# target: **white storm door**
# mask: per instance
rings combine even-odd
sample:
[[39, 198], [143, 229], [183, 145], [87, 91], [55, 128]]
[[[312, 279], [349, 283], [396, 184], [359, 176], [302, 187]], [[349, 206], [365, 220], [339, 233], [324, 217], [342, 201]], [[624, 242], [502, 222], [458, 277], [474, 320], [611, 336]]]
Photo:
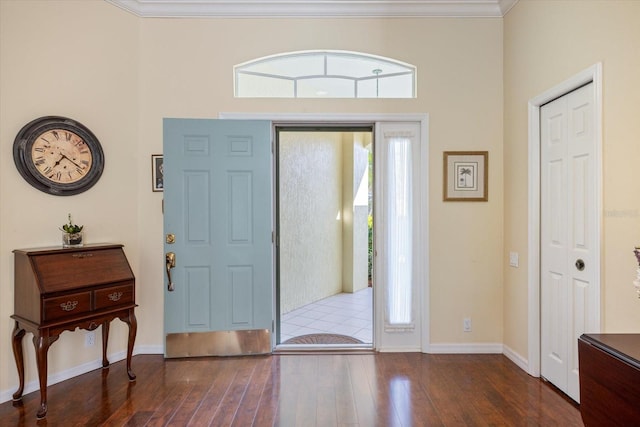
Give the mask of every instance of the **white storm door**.
[[590, 83], [541, 107], [541, 232], [541, 375], [579, 403], [579, 386], [577, 341], [582, 332], [599, 331], [599, 291], [600, 259], [598, 251], [599, 227], [596, 222], [597, 212], [596, 188], [597, 178], [594, 97], [594, 84]]
[[[271, 352], [272, 347], [273, 295], [272, 186], [271, 123], [266, 121], [215, 120], [209, 119], [164, 119], [164, 217], [165, 253], [175, 253], [175, 267], [166, 269], [171, 275], [172, 286], [167, 285], [169, 275], [165, 273], [165, 356], [170, 357], [246, 354]], [[168, 238], [169, 234], [175, 236], [174, 243]]]

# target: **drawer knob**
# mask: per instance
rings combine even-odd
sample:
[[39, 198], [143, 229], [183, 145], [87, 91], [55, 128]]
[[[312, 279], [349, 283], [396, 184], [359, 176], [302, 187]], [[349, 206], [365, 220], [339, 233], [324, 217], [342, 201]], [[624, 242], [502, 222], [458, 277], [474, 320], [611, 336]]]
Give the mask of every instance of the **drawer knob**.
[[123, 294], [123, 292], [114, 292], [109, 294], [108, 295], [108, 299], [115, 302], [120, 300]]
[[61, 309], [68, 312], [73, 310], [77, 307], [78, 303], [78, 301], [68, 301], [65, 303], [60, 304]]

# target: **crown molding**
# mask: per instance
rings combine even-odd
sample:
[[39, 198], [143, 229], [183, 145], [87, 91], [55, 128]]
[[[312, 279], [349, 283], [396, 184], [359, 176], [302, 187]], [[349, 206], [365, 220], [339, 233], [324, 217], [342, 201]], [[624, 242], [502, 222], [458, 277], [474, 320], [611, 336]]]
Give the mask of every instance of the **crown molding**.
[[287, 18], [316, 17], [320, 18], [331, 17], [353, 18], [362, 17], [503, 17], [519, 0], [104, 0], [139, 17], [151, 18], [158, 17], [193, 18], [205, 17], [233, 18]]
[[503, 16], [507, 14], [519, 0], [499, 0], [499, 6], [501, 11], [501, 15]]

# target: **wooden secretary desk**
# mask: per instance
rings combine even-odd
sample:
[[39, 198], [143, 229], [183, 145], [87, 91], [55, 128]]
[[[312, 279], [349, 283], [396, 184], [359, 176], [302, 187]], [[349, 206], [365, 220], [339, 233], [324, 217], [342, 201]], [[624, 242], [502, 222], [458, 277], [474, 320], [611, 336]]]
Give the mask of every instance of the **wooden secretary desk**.
[[97, 244], [74, 248], [43, 248], [14, 250], [15, 275], [14, 290], [15, 312], [11, 317], [15, 320], [12, 342], [19, 378], [19, 388], [13, 395], [14, 402], [21, 400], [24, 387], [24, 361], [22, 339], [27, 331], [33, 334], [40, 389], [41, 403], [37, 415], [38, 419], [45, 418], [47, 411], [47, 354], [50, 346], [64, 330], [73, 331], [77, 328], [93, 330], [102, 325], [102, 367], [110, 365], [106, 355], [110, 322], [117, 317], [129, 326], [126, 364], [128, 376], [132, 382], [136, 377], [131, 369], [131, 361], [137, 326], [135, 315], [135, 279], [121, 244]]

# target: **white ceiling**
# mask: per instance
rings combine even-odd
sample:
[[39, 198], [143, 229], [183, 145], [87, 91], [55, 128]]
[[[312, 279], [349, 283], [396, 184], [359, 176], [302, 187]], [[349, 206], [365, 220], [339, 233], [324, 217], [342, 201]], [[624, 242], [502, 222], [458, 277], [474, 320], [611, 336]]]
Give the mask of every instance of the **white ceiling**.
[[518, 0], [104, 0], [140, 17], [227, 17], [231, 18], [276, 17], [455, 17], [503, 17]]

